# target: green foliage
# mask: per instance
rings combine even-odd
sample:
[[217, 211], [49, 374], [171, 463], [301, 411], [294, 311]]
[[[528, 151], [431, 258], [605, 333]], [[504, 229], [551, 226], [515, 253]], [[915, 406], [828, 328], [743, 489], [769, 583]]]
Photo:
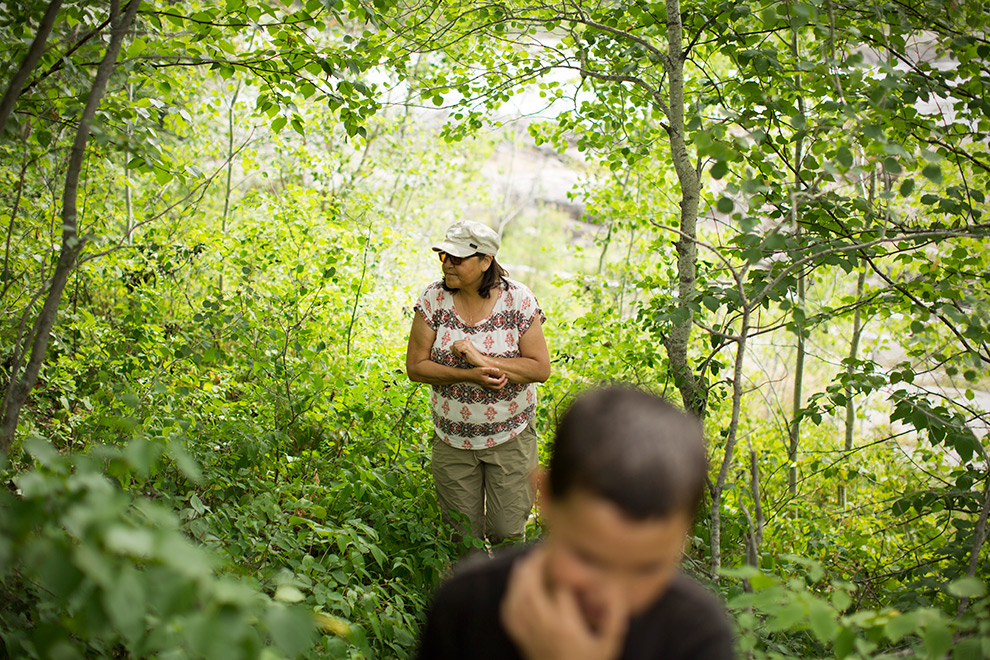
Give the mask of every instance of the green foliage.
[[[671, 151], [667, 3], [366, 2], [145, 2], [97, 116], [80, 193], [85, 250], [67, 285], [46, 361], [25, 408], [0, 491], [0, 639], [10, 657], [409, 657], [422, 607], [457, 551], [440, 522], [427, 469], [430, 426], [426, 391], [407, 382], [400, 368], [411, 299], [436, 269], [426, 246], [446, 221], [478, 206], [506, 225], [506, 255], [529, 268], [546, 310], [554, 374], [542, 391], [538, 423], [546, 439], [569, 397], [588, 384], [623, 379], [673, 396], [668, 337], [688, 320], [695, 327], [687, 358], [705, 396], [714, 478], [723, 459], [727, 479], [718, 501], [719, 527], [699, 523], [688, 562], [704, 567], [714, 535], [728, 567], [722, 583], [737, 616], [741, 649], [748, 657], [984, 657], [990, 654], [986, 592], [988, 546], [978, 544], [987, 495], [986, 374], [988, 337], [986, 192], [988, 180], [985, 3], [797, 1], [751, 5], [705, 0], [683, 2], [687, 157], [702, 179], [696, 287], [682, 298], [679, 179]], [[106, 42], [107, 3], [68, 2], [0, 142], [0, 226], [5, 228], [0, 284], [0, 380], [9, 380], [40, 307], [61, 234], [58, 203], [77, 116]], [[532, 84], [553, 120], [526, 127], [537, 146], [580, 150], [587, 166], [582, 223], [524, 225], [490, 197], [480, 172], [500, 141], [470, 139]], [[1, 79], [7, 81], [28, 48], [43, 2], [0, 6]], [[788, 410], [794, 341], [800, 336], [810, 348], [805, 402]], [[788, 456], [788, 430], [803, 420], [800, 452]], [[418, 104], [442, 110], [445, 127], [436, 132]], [[861, 320], [862, 353], [848, 352], [855, 317]], [[731, 455], [729, 437], [753, 452], [759, 480], [742, 452]], [[851, 412], [853, 444], [841, 444], [842, 412]], [[568, 254], [530, 249], [540, 241], [573, 247]], [[796, 495], [786, 487], [790, 470], [799, 475]], [[746, 347], [739, 375], [727, 368]], [[732, 428], [732, 395], [743, 411]]]
[[[296, 423], [282, 431], [265, 431], [265, 416], [251, 417], [251, 408], [226, 404], [216, 391], [187, 388], [186, 396], [171, 396], [164, 386], [145, 403], [131, 392], [88, 395], [95, 411], [77, 426], [117, 434], [121, 448], [94, 445], [83, 455], [65, 458], [39, 437], [27, 445], [41, 467], [13, 476], [20, 493], [5, 495], [5, 564], [11, 568], [3, 587], [18, 618], [4, 620], [5, 643], [10, 652], [47, 635], [48, 626], [66, 624], [64, 642], [100, 655], [112, 655], [120, 647], [135, 655], [188, 649], [182, 657], [212, 657], [222, 652], [204, 643], [229, 644], [229, 657], [256, 657], [268, 644], [285, 657], [314, 653], [312, 613], [331, 623], [320, 644], [322, 657], [406, 657], [413, 644], [420, 611], [454, 553], [430, 496], [423, 444], [397, 444], [394, 437], [425, 436], [420, 411], [408, 407], [417, 390], [406, 383], [380, 383], [372, 374], [363, 385], [350, 379], [327, 428]], [[62, 563], [77, 566], [90, 580], [51, 569]], [[25, 646], [25, 652], [48, 658], [47, 651]], [[92, 614], [93, 603], [104, 603], [109, 612]], [[122, 608], [123, 598], [138, 599], [133, 608]], [[154, 637], [149, 631], [190, 631]], [[205, 459], [201, 468], [190, 457], [188, 450]], [[267, 394], [263, 389], [248, 402], [260, 403]], [[161, 612], [154, 604], [161, 600], [174, 609]], [[38, 586], [15, 597], [25, 583]], [[289, 610], [270, 599], [299, 605]], [[395, 412], [375, 416], [371, 411], [383, 409]], [[139, 618], [118, 621], [123, 612]], [[178, 591], [160, 593], [166, 584]], [[269, 622], [259, 630], [254, 621]]]
[[44, 439], [32, 438], [25, 444], [37, 465], [12, 477], [18, 493], [2, 492], [2, 587], [5, 605], [0, 615], [0, 634], [8, 656], [32, 658], [133, 655], [202, 658], [300, 657], [308, 648], [314, 632], [306, 609], [273, 601], [249, 582], [215, 574], [213, 558], [183, 535], [173, 509], [152, 498], [128, 495], [116, 480], [134, 478], [144, 482], [152, 469], [154, 449], [137, 439], [122, 449], [94, 446], [87, 454], [58, 455]]
[[[990, 649], [990, 628], [985, 584], [971, 577], [945, 584], [941, 603], [935, 606], [917, 607], [906, 612], [890, 608], [877, 610], [853, 608], [858, 592], [853, 584], [827, 577], [820, 563], [785, 556], [795, 577], [783, 579], [750, 568], [731, 570], [730, 575], [745, 582], [749, 590], [730, 596], [729, 605], [737, 614], [741, 652], [751, 658], [823, 657], [846, 658], [867, 658], [894, 652], [899, 657], [939, 659], [950, 656], [959, 660], [984, 657]], [[959, 598], [973, 598], [964, 616], [957, 616], [953, 606]]]

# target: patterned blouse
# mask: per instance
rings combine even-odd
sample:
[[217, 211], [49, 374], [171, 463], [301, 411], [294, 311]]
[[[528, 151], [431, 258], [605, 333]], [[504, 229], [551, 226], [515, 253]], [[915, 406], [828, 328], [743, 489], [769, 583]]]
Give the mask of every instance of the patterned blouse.
[[[468, 338], [483, 355], [506, 358], [520, 357], [519, 341], [537, 317], [543, 323], [546, 318], [533, 293], [524, 285], [508, 279], [508, 288], [499, 287], [491, 290], [499, 296], [488, 318], [473, 325], [466, 324], [456, 312], [452, 293], [443, 290], [442, 281], [438, 280], [425, 288], [414, 308], [437, 334], [429, 356], [433, 362], [458, 368], [471, 368], [471, 365], [451, 352], [451, 345], [459, 339]], [[454, 447], [477, 450], [496, 446], [518, 435], [534, 417], [537, 399], [535, 383], [523, 384], [507, 383], [501, 390], [493, 391], [471, 383], [462, 382], [449, 385], [432, 385], [431, 407], [436, 433], [445, 442]]]

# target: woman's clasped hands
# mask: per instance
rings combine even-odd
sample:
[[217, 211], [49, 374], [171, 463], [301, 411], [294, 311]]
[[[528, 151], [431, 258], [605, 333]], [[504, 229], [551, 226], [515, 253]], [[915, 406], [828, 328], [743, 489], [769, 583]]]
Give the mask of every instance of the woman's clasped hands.
[[483, 355], [478, 350], [469, 339], [461, 339], [454, 342], [451, 347], [451, 352], [458, 357], [474, 367], [473, 371], [475, 376], [474, 382], [483, 387], [493, 390], [500, 390], [508, 383], [508, 377], [501, 369], [494, 365]]

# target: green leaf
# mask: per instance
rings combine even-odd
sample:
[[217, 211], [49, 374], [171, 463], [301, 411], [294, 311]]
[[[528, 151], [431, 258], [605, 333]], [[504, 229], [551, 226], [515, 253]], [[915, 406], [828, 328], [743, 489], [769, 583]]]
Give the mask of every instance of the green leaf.
[[386, 568], [386, 559], [385, 555], [380, 548], [376, 545], [369, 545], [368, 548], [375, 560], [378, 565], [383, 568]]
[[265, 623], [274, 644], [287, 658], [295, 658], [308, 651], [315, 639], [316, 633], [315, 626], [304, 609], [298, 608], [290, 608], [282, 605], [274, 604], [265, 615]]
[[836, 635], [839, 628], [835, 611], [830, 608], [827, 603], [815, 599], [810, 605], [809, 610], [809, 620], [811, 629], [818, 639], [826, 643], [831, 642]]
[[846, 590], [839, 588], [831, 593], [831, 601], [836, 610], [840, 612], [845, 611], [852, 603], [852, 598]]
[[935, 658], [942, 658], [949, 650], [952, 646], [953, 640], [953, 636], [949, 627], [941, 620], [937, 620], [928, 625], [922, 636], [925, 647], [930, 657]]
[[138, 572], [133, 566], [127, 566], [117, 573], [116, 579], [107, 588], [103, 597], [103, 603], [109, 617], [130, 646], [134, 646], [145, 633], [144, 617], [146, 609], [146, 600], [145, 585], [140, 581]]
[[909, 178], [904, 180], [901, 185], [899, 191], [900, 195], [904, 197], [908, 196], [914, 191], [915, 187], [915, 183], [914, 179]]
[[853, 162], [853, 153], [845, 146], [841, 146], [836, 152], [835, 158], [842, 166], [847, 168], [852, 166]]
[[197, 494], [194, 493], [189, 500], [190, 505], [197, 513], [201, 515], [207, 511], [205, 506]]
[[771, 233], [767, 236], [765, 246], [768, 251], [774, 252], [783, 250], [786, 248], [787, 244], [786, 238], [779, 232], [776, 231]]
[[765, 28], [767, 29], [771, 29], [775, 27], [778, 21], [778, 16], [776, 8], [773, 4], [770, 4], [764, 8], [761, 13], [761, 18]]
[[919, 619], [915, 612], [906, 612], [908, 613], [898, 614], [889, 619], [884, 628], [884, 632], [891, 641], [896, 643], [905, 636], [917, 634], [919, 627]]
[[194, 545], [180, 535], [170, 535], [161, 539], [160, 546], [157, 550], [157, 556], [168, 566], [185, 576], [200, 579], [212, 574], [213, 568], [210, 556], [200, 546]]
[[305, 599], [305, 595], [295, 586], [283, 584], [278, 587], [274, 595], [274, 599], [281, 602], [296, 603], [303, 601]]
[[40, 464], [50, 469], [54, 469], [61, 464], [61, 457], [48, 440], [38, 436], [34, 435], [28, 438], [24, 443], [25, 450]]
[[940, 166], [936, 164], [930, 164], [925, 166], [922, 173], [928, 180], [937, 185], [941, 185], [943, 181], [942, 171]]
[[733, 200], [727, 197], [721, 197], [717, 203], [717, 209], [720, 213], [727, 214], [731, 213], [734, 208], [734, 204]]
[[851, 654], [855, 646], [856, 638], [856, 631], [852, 628], [843, 628], [836, 637], [833, 647], [834, 654], [837, 659], [841, 660]]
[[885, 141], [885, 136], [883, 130], [879, 125], [873, 124], [867, 124], [862, 127], [864, 135], [872, 139], [880, 142]]
[[73, 555], [74, 564], [86, 575], [99, 585], [108, 586], [114, 582], [116, 570], [113, 565], [98, 548], [91, 544], [87, 543], [78, 545]]
[[203, 482], [203, 475], [199, 465], [193, 457], [179, 441], [171, 441], [166, 447], [167, 453], [183, 476], [194, 484], [199, 484]]
[[153, 534], [149, 529], [131, 527], [121, 524], [116, 524], [107, 531], [105, 543], [109, 551], [138, 558], [147, 558], [152, 555], [154, 544]]
[[792, 605], [778, 607], [767, 620], [766, 629], [769, 632], [778, 632], [787, 630], [791, 630], [803, 622], [804, 616], [803, 608]]
[[977, 638], [971, 638], [963, 639], [956, 643], [953, 649], [953, 660], [984, 660], [986, 657], [983, 652], [983, 647], [986, 638], [983, 639]]
[[157, 166], [154, 169], [154, 175], [158, 184], [163, 186], [172, 181], [175, 177], [171, 172], [163, 167]]
[[123, 456], [129, 464], [137, 473], [143, 477], [147, 477], [155, 466], [161, 454], [161, 445], [151, 442], [143, 438], [134, 438], [124, 449]]
[[979, 598], [986, 594], [986, 584], [976, 577], [966, 577], [951, 582], [947, 587], [947, 591], [953, 596], [957, 598]]

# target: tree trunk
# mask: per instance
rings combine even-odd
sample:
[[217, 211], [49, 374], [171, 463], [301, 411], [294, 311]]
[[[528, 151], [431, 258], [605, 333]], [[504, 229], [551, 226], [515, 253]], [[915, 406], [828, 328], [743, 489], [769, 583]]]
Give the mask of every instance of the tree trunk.
[[707, 392], [689, 364], [687, 355], [692, 327], [692, 313], [688, 304], [696, 290], [697, 246], [696, 242], [697, 220], [700, 197], [700, 174], [689, 153], [684, 125], [684, 78], [683, 69], [685, 58], [679, 0], [667, 0], [668, 63], [667, 68], [669, 89], [668, 132], [673, 163], [681, 189], [679, 230], [680, 237], [676, 244], [678, 281], [678, 308], [687, 315], [681, 322], [675, 325], [664, 342], [674, 382], [680, 393], [685, 408], [703, 419]]
[[750, 529], [746, 552], [746, 563], [751, 566], [758, 567], [765, 523], [762, 505], [760, 476], [758, 456], [756, 450], [750, 448], [750, 488], [754, 509], [752, 517], [748, 519]]
[[[70, 154], [62, 200], [62, 216], [63, 232], [59, 258], [49, 283], [45, 301], [22, 348], [15, 352], [18, 357], [11, 371], [11, 375], [3, 401], [0, 422], [0, 451], [8, 451], [13, 441], [20, 413], [29, 393], [35, 384], [46, 354], [48, 344], [66, 282], [84, 245], [84, 240], [78, 234], [77, 200], [79, 177], [81, 172], [91, 125], [117, 60], [125, 35], [139, 8], [142, 0], [131, 0], [124, 14], [120, 14], [119, 0], [113, 0], [111, 7], [112, 28], [110, 42], [99, 66], [80, 119]], [[29, 347], [31, 352], [27, 364], [22, 364]]]
[[[234, 150], [235, 113], [236, 105], [241, 89], [241, 81], [239, 80], [235, 88], [228, 111], [228, 132], [226, 178], [225, 183], [224, 205], [221, 220], [221, 235], [222, 239], [226, 238], [227, 229], [230, 211], [230, 202], [232, 194], [232, 181]], [[218, 292], [222, 297], [224, 286], [224, 267], [225, 259], [222, 252], [219, 268], [220, 272], [218, 279]]]
[[[794, 320], [797, 333], [797, 347], [794, 378], [792, 406], [792, 420], [789, 426], [788, 461], [788, 484], [790, 496], [794, 499], [797, 495], [797, 458], [800, 442], [801, 410], [803, 403], [803, 379], [805, 368], [805, 359], [806, 353], [803, 320]], [[798, 294], [797, 309], [803, 313], [805, 305], [805, 275], [802, 271], [797, 278]]]
[[[844, 450], [847, 456], [852, 451], [854, 438], [854, 428], [856, 409], [852, 390], [850, 386], [846, 391], [844, 442]], [[853, 322], [853, 329], [849, 355], [849, 362], [847, 366], [847, 374], [851, 377], [854, 371], [854, 363], [858, 358], [858, 351], [862, 329], [861, 309], [857, 308], [854, 313]], [[865, 264], [861, 264], [857, 281], [856, 300], [862, 300], [865, 287], [866, 268]], [[841, 479], [838, 488], [839, 506], [845, 510], [847, 503], [847, 491], [846, 486]]]
[[[131, 143], [133, 132], [134, 121], [132, 120], [127, 122], [125, 129], [127, 141], [127, 147], [124, 153], [124, 168], [125, 212], [125, 221], [124, 242], [128, 244], [132, 243], [132, 233], [134, 225], [133, 202], [133, 193], [130, 175], [131, 147]], [[133, 84], [129, 83], [126, 86], [128, 105], [133, 104], [134, 96]]]
[[[967, 571], [967, 577], [975, 577], [979, 563], [979, 556], [984, 542], [987, 536], [988, 517], [990, 517], [990, 479], [988, 479], [986, 488], [983, 495], [983, 504], [981, 508], [981, 513], [974, 532], [974, 540]], [[957, 616], [961, 616], [968, 607], [969, 598], [962, 598], [958, 605], [957, 612]]]
[[24, 60], [12, 79], [0, 103], [0, 139], [3, 134], [14, 107], [30, 74], [37, 65], [44, 51], [48, 37], [54, 25], [57, 14], [64, 0], [51, 0], [49, 5], [40, 23], [35, 37]]
[[[805, 369], [806, 341], [804, 328], [806, 293], [806, 277], [802, 268], [797, 277], [797, 302], [795, 318], [795, 326], [797, 334], [797, 349], [795, 367], [792, 406], [792, 420], [788, 430], [788, 485], [791, 498], [796, 498], [798, 473], [797, 458], [800, 444], [801, 410], [803, 403], [803, 378]], [[792, 194], [791, 213], [791, 220], [797, 244], [801, 245], [801, 235], [799, 219], [799, 212], [806, 186], [801, 176], [803, 156], [803, 138], [798, 138], [794, 148], [794, 190]], [[791, 54], [796, 61], [800, 58], [797, 37], [797, 29], [791, 25]], [[805, 112], [804, 96], [798, 96], [799, 113], [803, 116]], [[801, 91], [801, 79], [799, 75], [794, 78], [797, 89]]]
[[711, 488], [712, 501], [710, 515], [710, 539], [711, 565], [710, 576], [713, 581], [718, 581], [721, 567], [721, 498], [730, 469], [735, 445], [738, 437], [738, 428], [741, 411], [741, 402], [743, 391], [743, 369], [747, 340], [750, 327], [751, 308], [747, 305], [743, 309], [739, 333], [736, 338], [737, 346], [733, 377], [732, 412], [722, 461], [718, 476]]

